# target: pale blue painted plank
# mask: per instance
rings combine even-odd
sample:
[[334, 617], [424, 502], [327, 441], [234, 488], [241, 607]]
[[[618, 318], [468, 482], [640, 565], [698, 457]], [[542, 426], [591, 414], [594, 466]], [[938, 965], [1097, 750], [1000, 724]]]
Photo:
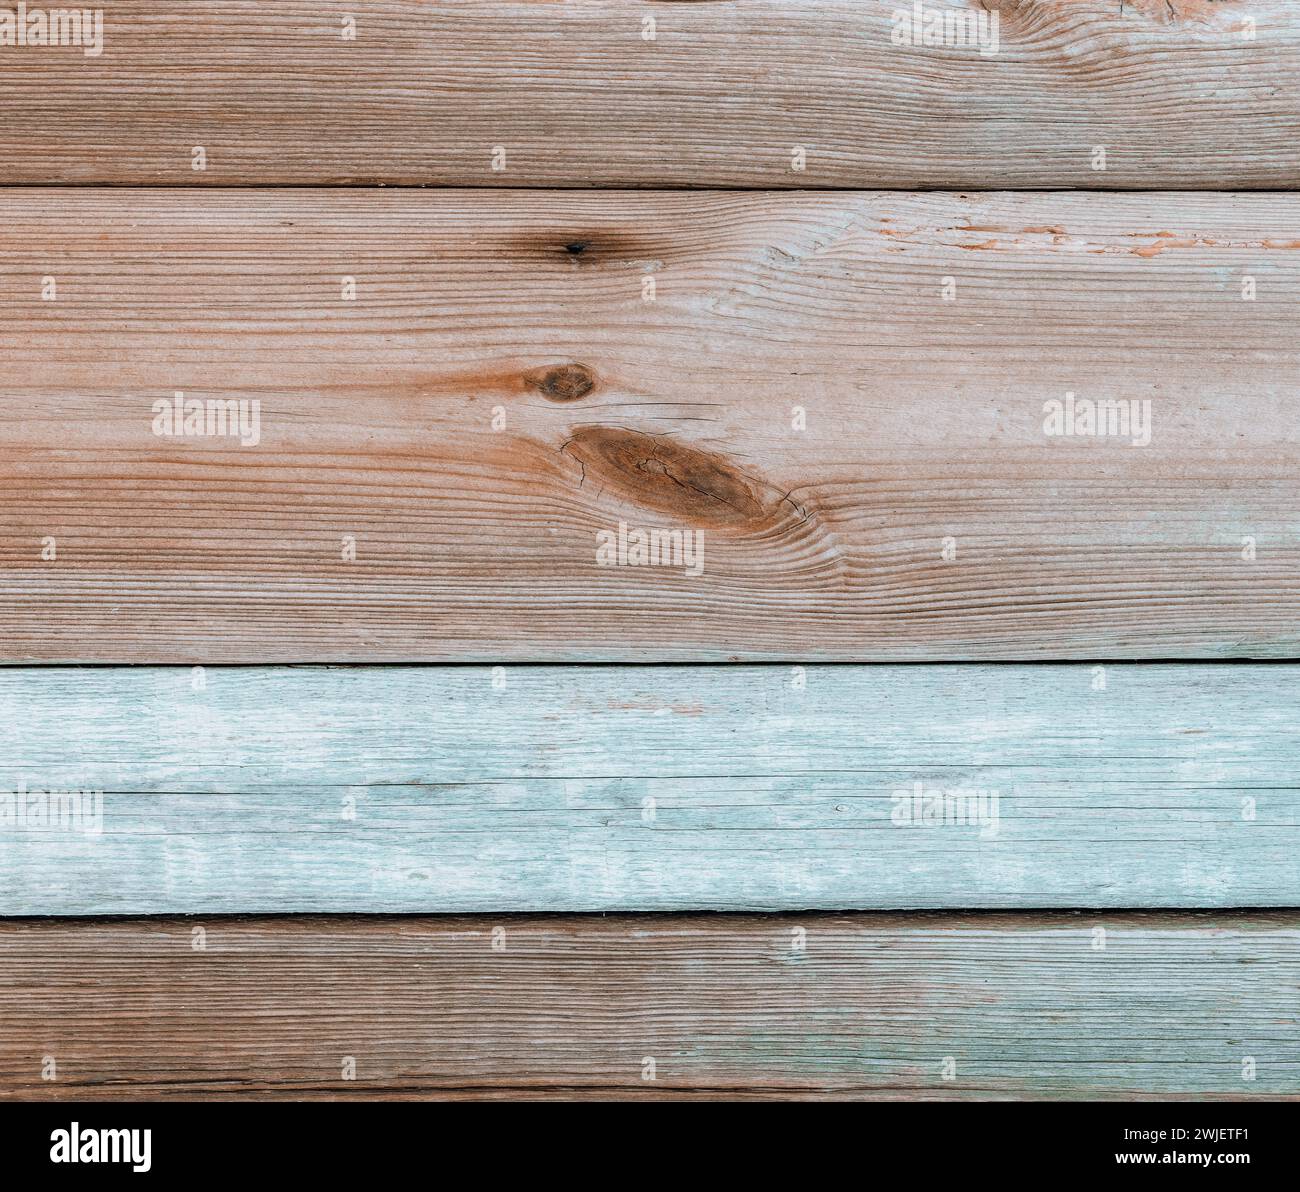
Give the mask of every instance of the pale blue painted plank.
[[[1097, 668], [1063, 664], [979, 666], [518, 667], [494, 672], [490, 667], [210, 668], [197, 691], [188, 668], [0, 669], [0, 791], [102, 790], [102, 831], [0, 821], [0, 914], [430, 911], [1282, 906], [1300, 903], [1300, 665], [1128, 665]], [[898, 825], [896, 793], [920, 785], [924, 795], [983, 790], [986, 824]]]

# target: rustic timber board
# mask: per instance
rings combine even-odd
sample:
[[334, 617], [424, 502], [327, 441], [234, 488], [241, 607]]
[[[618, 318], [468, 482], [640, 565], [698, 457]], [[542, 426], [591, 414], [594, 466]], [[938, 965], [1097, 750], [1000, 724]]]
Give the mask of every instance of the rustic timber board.
[[1300, 904], [1300, 806], [1295, 777], [1300, 734], [1300, 666], [1112, 665], [1106, 666], [208, 668], [196, 682], [188, 668], [0, 669], [0, 913], [27, 915], [289, 912], [611, 911], [615, 910], [1286, 906]]
[[1300, 10], [1288, 0], [928, 0], [923, 16], [993, 19], [975, 44], [914, 45], [913, 0], [735, 0], [701, 3], [360, 0], [332, 10], [308, 1], [107, 0], [99, 54], [82, 46], [9, 48], [0, 78], [0, 184], [131, 184], [164, 185], [371, 184], [556, 187], [623, 186], [1082, 188], [1284, 188], [1300, 184], [1295, 138], [1300, 118]]
[[[8, 662], [203, 662], [889, 660], [1295, 656], [1300, 645], [1300, 434], [1293, 411], [1300, 380], [1300, 197], [1280, 195], [1062, 195], [10, 190], [0, 193], [0, 485], [0, 658]], [[643, 566], [632, 535], [677, 533], [677, 548]], [[1081, 403], [1108, 403], [1111, 419], [1084, 423]]]
[[0, 1035], [0, 1098], [229, 1098], [755, 1097], [873, 1099], [1300, 1099], [1300, 1055], [1296, 1043], [1300, 964], [1300, 915], [1291, 911], [1248, 915], [1126, 914], [605, 917], [170, 919], [107, 922], [7, 920], [0, 924], [0, 962], [6, 982], [6, 1029]]

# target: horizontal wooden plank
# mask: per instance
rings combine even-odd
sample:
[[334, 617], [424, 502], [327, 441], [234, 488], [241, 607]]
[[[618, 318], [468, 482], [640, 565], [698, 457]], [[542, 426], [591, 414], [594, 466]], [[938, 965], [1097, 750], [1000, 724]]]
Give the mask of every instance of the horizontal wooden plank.
[[[184, 0], [108, 0], [98, 47], [92, 32], [71, 46], [9, 46], [0, 78], [0, 182], [195, 185], [350, 183], [561, 186], [1273, 188], [1300, 186], [1300, 14], [1291, 0], [925, 0], [917, 27], [911, 0], [731, 0], [709, 3], [642, 3], [635, 0], [362, 0], [329, 11], [307, 0]], [[953, 21], [938, 44], [926, 44], [926, 22]], [[961, 38], [956, 19], [985, 22]]]
[[0, 923], [6, 1027], [0, 1034], [0, 1097], [26, 1099], [386, 1098], [419, 1099], [531, 1098], [1124, 1099], [1299, 1099], [1300, 916], [1293, 911], [1229, 916], [1154, 915], [689, 917], [190, 920]]
[[1010, 666], [539, 668], [212, 668], [195, 691], [187, 668], [0, 669], [0, 881], [0, 914], [540, 911], [609, 910], [1283, 906], [1300, 904], [1300, 806], [1295, 777], [1300, 747], [1300, 666], [1090, 666]]
[[[1252, 195], [539, 194], [532, 192], [8, 192], [0, 194], [0, 502], [0, 658], [6, 661], [182, 662], [888, 660], [1295, 656], [1300, 649], [1300, 434], [1293, 411], [1300, 380], [1300, 197]], [[655, 528], [678, 536], [651, 566], [636, 542]], [[1080, 403], [1119, 402], [1097, 436]]]

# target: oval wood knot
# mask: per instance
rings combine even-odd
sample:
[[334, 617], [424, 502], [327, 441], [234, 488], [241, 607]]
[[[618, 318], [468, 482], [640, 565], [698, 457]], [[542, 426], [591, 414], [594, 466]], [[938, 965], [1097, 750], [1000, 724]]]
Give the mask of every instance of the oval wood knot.
[[594, 376], [587, 366], [576, 362], [551, 368], [534, 370], [525, 375], [525, 380], [550, 400], [561, 402], [577, 400], [590, 394], [595, 386]]
[[657, 435], [614, 426], [585, 425], [574, 428], [562, 450], [581, 463], [585, 477], [595, 478], [650, 509], [696, 523], [719, 526], [752, 526], [769, 521], [781, 501], [780, 495], [758, 480], [743, 475], [724, 455], [685, 444], [667, 435]]

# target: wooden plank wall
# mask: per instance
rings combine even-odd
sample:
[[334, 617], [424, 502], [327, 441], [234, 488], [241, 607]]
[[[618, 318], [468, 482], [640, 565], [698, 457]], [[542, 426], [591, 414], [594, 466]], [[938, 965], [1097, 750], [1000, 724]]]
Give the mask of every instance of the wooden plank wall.
[[[58, 191], [10, 192], [0, 203], [0, 390], [7, 398], [0, 445], [15, 465], [0, 478], [0, 605], [6, 662], [614, 661], [1293, 657], [1300, 623], [1299, 429], [1289, 411], [1300, 379], [1300, 197], [1269, 195], [848, 195]], [[621, 526], [674, 528], [700, 543], [698, 565], [602, 567], [598, 546]], [[1148, 412], [1125, 436], [1051, 435], [1050, 411], [1069, 396]], [[170, 416], [178, 391], [186, 402], [245, 401], [248, 434], [195, 436]]]
[[1293, 766], [1300, 733], [1300, 666], [958, 666], [867, 667], [437, 668], [211, 668], [197, 691], [187, 668], [0, 670], [0, 791], [23, 792], [31, 813], [0, 821], [0, 913], [22, 915], [315, 912], [519, 912], [747, 909], [1292, 906], [1300, 835]]
[[6, 1031], [0, 1035], [0, 1085], [8, 1095], [102, 1099], [372, 1098], [377, 1099], [939, 1099], [1300, 1100], [1300, 1057], [1296, 1049], [1300, 918], [1285, 912], [1204, 916], [1160, 914], [533, 917], [78, 921], [10, 921], [0, 926], [0, 960], [7, 974]]
[[[997, 22], [998, 47], [901, 44], [898, 0], [361, 0], [336, 13], [299, 0], [116, 0], [105, 5], [102, 45], [0, 45], [0, 801], [0, 1099], [1299, 1099], [1300, 431], [1300, 8], [1281, 0], [931, 0], [941, 15]], [[921, 797], [974, 791], [976, 823], [895, 823], [919, 783]], [[624, 547], [651, 528], [675, 533], [694, 555], [643, 566]], [[1074, 421], [1078, 403], [1104, 402], [1122, 435]]]

